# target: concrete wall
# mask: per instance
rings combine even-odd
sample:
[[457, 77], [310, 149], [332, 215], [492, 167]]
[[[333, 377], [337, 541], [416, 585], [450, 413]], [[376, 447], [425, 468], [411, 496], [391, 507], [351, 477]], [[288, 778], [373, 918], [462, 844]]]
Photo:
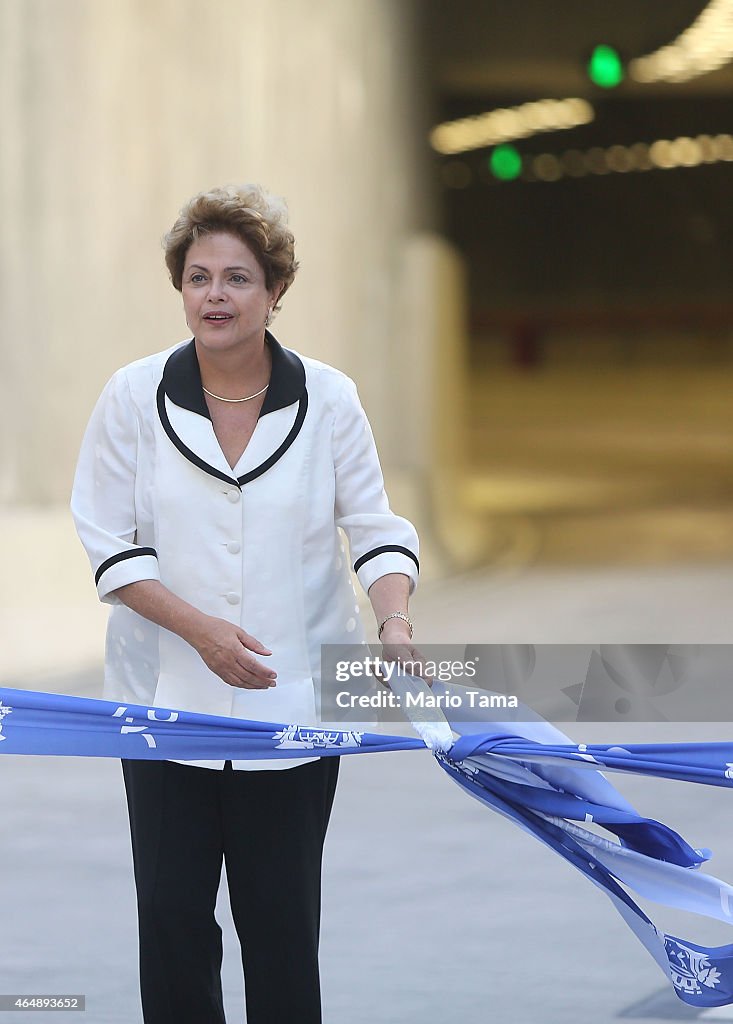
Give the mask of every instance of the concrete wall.
[[0, 199], [4, 237], [0, 268], [4, 329], [0, 334], [0, 359], [11, 384], [3, 409], [0, 496], [5, 502], [43, 504], [66, 500], [81, 432], [100, 387], [118, 365], [181, 340], [187, 333], [178, 296], [167, 281], [159, 241], [190, 194], [218, 183], [255, 180], [288, 199], [302, 268], [274, 330], [285, 344], [339, 365], [357, 378], [379, 439], [389, 436], [391, 399], [402, 392], [385, 374], [394, 338], [395, 279], [401, 240], [431, 219], [424, 177], [425, 118], [416, 66], [417, 23], [411, 0], [206, 0], [0, 0], [1, 74], [5, 136]]
[[273, 330], [284, 344], [338, 365], [355, 377], [375, 430], [395, 508], [419, 519], [421, 495], [412, 482], [421, 458], [400, 442], [399, 426], [422, 397], [399, 378], [394, 357], [400, 343], [401, 263], [411, 235], [433, 224], [426, 141], [428, 93], [420, 71], [421, 29], [414, 0], [0, 0], [0, 84], [5, 139], [0, 170], [0, 204], [4, 243], [0, 252], [0, 368], [5, 386], [0, 411], [0, 525], [7, 543], [0, 589], [0, 677], [7, 679], [81, 664], [101, 656], [103, 609], [98, 607], [84, 554], [73, 533], [67, 503], [78, 447], [89, 413], [106, 379], [121, 364], [187, 337], [179, 296], [167, 281], [160, 241], [189, 195], [226, 182], [257, 181], [288, 200], [302, 268]]

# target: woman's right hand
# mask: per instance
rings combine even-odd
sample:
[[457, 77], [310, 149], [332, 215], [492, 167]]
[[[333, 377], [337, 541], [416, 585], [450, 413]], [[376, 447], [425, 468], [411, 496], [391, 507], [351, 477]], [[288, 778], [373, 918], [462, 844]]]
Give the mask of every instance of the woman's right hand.
[[197, 624], [196, 631], [189, 641], [210, 670], [231, 686], [248, 689], [265, 689], [275, 685], [276, 673], [262, 664], [248, 652], [268, 656], [272, 653], [259, 641], [238, 626], [226, 620], [205, 615]]

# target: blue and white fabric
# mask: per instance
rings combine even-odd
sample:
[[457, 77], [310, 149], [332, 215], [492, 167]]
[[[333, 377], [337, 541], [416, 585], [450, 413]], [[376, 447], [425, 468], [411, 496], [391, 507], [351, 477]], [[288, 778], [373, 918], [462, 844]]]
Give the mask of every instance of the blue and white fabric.
[[[709, 849], [694, 848], [665, 824], [639, 815], [600, 772], [605, 769], [730, 788], [733, 784], [733, 743], [630, 744], [625, 746], [577, 744], [528, 709], [520, 707], [513, 722], [447, 721], [437, 714], [416, 716], [413, 724], [422, 738], [340, 729], [304, 727], [291, 723], [269, 723], [60, 695], [0, 688], [0, 753], [175, 760], [308, 757], [432, 749], [437, 762], [465, 792], [512, 821], [571, 863], [605, 894], [672, 983], [680, 1000], [695, 1007], [713, 1007], [733, 1003], [733, 944], [708, 948], [658, 929], [630, 895], [733, 924], [733, 887], [699, 869], [711, 856]], [[405, 676], [391, 680], [393, 691], [418, 690], [425, 684]], [[436, 682], [431, 692], [449, 694], [460, 689]], [[609, 840], [586, 827], [592, 824], [616, 837]]]

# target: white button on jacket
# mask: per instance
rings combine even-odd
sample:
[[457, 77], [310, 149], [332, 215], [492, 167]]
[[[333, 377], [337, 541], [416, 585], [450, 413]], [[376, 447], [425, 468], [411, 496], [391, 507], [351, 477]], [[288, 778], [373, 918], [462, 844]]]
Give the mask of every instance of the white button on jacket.
[[[271, 382], [254, 432], [235, 469], [230, 468], [217, 441], [204, 397], [193, 339], [119, 369], [104, 388], [84, 435], [70, 502], [76, 527], [90, 560], [100, 599], [112, 605], [107, 632], [104, 697], [111, 700], [265, 721], [316, 725], [315, 687], [320, 681], [320, 648], [323, 643], [360, 643], [364, 638], [339, 527], [346, 533], [355, 572], [364, 590], [385, 573], [405, 573], [415, 587], [418, 570], [418, 539], [412, 524], [390, 511], [372, 432], [352, 381], [337, 369], [283, 347], [267, 332], [272, 358]], [[205, 613], [234, 622], [263, 642], [274, 654], [262, 660], [277, 672], [277, 686], [261, 692], [231, 687], [212, 672], [184, 640], [127, 609], [113, 593], [119, 586], [154, 578]], [[234, 768], [283, 768], [306, 762], [298, 761], [234, 761]], [[214, 768], [223, 768], [224, 760], [188, 762]]]

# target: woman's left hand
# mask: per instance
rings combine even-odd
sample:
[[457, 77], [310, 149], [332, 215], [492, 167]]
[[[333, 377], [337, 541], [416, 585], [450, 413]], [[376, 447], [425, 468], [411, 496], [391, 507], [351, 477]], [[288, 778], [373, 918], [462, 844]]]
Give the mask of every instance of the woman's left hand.
[[412, 642], [409, 635], [409, 629], [399, 620], [395, 620], [396, 624], [393, 627], [391, 619], [385, 626], [382, 633], [382, 651], [381, 660], [387, 663], [395, 663], [409, 674], [423, 678], [428, 685], [432, 684], [434, 677], [427, 672], [426, 667], [427, 659]]

